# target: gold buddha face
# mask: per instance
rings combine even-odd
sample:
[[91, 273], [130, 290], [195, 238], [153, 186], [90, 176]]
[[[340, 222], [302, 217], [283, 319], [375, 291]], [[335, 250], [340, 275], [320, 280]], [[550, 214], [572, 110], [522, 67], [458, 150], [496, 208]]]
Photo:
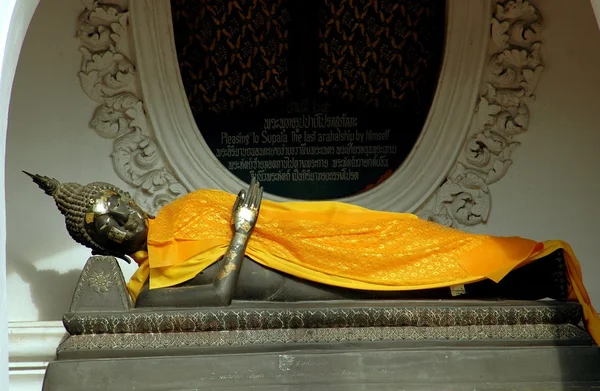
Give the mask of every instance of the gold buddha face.
[[113, 252], [122, 254], [129, 255], [146, 248], [148, 229], [148, 216], [133, 200], [112, 190], [102, 190], [97, 197], [89, 200], [84, 223], [85, 230], [96, 243]]

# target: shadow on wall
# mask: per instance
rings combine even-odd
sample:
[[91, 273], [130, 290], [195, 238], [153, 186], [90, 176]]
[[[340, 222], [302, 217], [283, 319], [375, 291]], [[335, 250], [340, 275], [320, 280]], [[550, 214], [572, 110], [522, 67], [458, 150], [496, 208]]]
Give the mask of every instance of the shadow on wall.
[[[7, 254], [8, 296], [16, 294], [22, 295], [9, 305], [9, 319], [51, 321], [59, 320], [69, 308], [74, 290], [83, 266], [91, 254], [90, 250], [76, 243], [69, 235], [66, 228], [64, 216], [60, 213], [53, 199], [45, 194], [20, 169], [29, 165], [10, 163], [7, 158], [7, 165], [13, 166], [6, 171], [7, 184], [6, 193], [7, 215]], [[11, 272], [19, 276], [21, 280], [29, 285], [29, 293], [16, 276], [10, 278]], [[36, 308], [37, 315], [32, 308]]]
[[7, 275], [14, 273], [18, 274], [22, 280], [29, 284], [30, 289], [31, 299], [38, 311], [38, 320], [42, 321], [51, 320], [60, 320], [63, 314], [68, 311], [70, 306], [72, 297], [78, 280], [81, 273], [81, 269], [74, 269], [64, 273], [61, 273], [55, 270], [47, 270], [39, 269], [33, 265], [30, 261], [23, 259], [13, 258], [7, 261]]

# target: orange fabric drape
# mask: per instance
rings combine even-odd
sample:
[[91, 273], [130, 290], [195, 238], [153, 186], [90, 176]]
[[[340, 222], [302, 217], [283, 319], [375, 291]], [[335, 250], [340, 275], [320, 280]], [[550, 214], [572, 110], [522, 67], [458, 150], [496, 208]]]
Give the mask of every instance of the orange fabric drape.
[[[571, 248], [566, 243], [558, 241], [539, 242], [518, 237], [499, 237], [468, 233], [423, 220], [412, 214], [376, 211], [340, 202], [286, 202], [280, 203], [264, 200], [261, 207], [259, 220], [248, 244], [247, 253], [253, 260], [263, 265], [306, 280], [347, 288], [375, 290], [410, 290], [447, 287], [489, 279], [497, 282], [512, 270], [526, 263], [534, 261], [561, 247], [565, 250], [569, 278], [572, 288], [571, 299], [579, 301], [583, 305], [587, 327], [594, 339], [600, 338], [600, 321], [584, 288], [579, 264]], [[147, 258], [139, 258], [140, 266], [128, 285], [134, 299], [149, 276], [151, 289], [176, 285], [191, 278], [224, 255], [232, 235], [230, 219], [235, 198], [232, 194], [215, 190], [199, 190], [183, 197], [164, 207], [150, 223]]]

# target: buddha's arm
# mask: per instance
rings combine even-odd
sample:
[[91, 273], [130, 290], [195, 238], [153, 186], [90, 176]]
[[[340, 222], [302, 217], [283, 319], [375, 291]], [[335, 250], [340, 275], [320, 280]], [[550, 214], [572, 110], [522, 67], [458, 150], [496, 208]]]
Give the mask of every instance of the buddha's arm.
[[205, 307], [212, 307], [227, 306], [231, 303], [237, 283], [249, 236], [250, 235], [243, 232], [235, 232], [225, 256], [218, 263], [219, 269], [213, 282], [206, 284], [167, 288], [162, 288], [158, 290], [144, 290], [137, 299], [138, 306], [144, 307], [149, 306]]
[[[226, 253], [219, 263], [219, 270], [214, 280], [211, 284], [178, 288], [170, 288], [162, 289], [162, 298], [171, 302], [176, 302], [180, 306], [228, 306], [232, 301], [249, 238], [257, 221], [262, 197], [262, 188], [253, 178], [247, 192], [243, 190], [240, 192], [233, 208], [232, 219], [232, 224], [234, 228], [234, 233]], [[152, 299], [154, 303], [160, 305]]]
[[161, 295], [152, 295], [152, 302], [153, 306], [170, 305], [174, 303], [178, 306], [201, 307], [210, 307], [227, 306], [231, 303], [237, 282], [247, 243], [248, 236], [241, 233], [236, 232], [231, 241], [226, 254], [219, 263], [219, 270], [213, 283], [202, 285], [172, 288], [161, 288]]
[[232, 222], [235, 231], [226, 254], [220, 263], [220, 268], [213, 284], [217, 295], [221, 301], [223, 305], [229, 305], [232, 300], [248, 241], [258, 219], [258, 215], [262, 198], [262, 189], [257, 181], [253, 178], [249, 186], [247, 193], [242, 190], [239, 194], [233, 207]]
[[226, 254], [220, 262], [220, 268], [213, 284], [215, 293], [219, 299], [222, 305], [228, 305], [231, 303], [241, 267], [249, 237], [249, 233], [235, 231]]

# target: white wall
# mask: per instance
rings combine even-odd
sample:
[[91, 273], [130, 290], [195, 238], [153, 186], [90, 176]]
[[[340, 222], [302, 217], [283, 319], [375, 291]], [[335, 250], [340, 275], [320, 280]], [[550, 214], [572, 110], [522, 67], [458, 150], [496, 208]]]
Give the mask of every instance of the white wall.
[[[81, 9], [80, 0], [62, 0], [59, 8], [53, 0], [42, 0], [26, 38], [15, 81], [9, 124], [6, 175], [8, 240], [7, 244], [9, 305], [10, 321], [58, 320], [69, 305], [72, 291], [89, 251], [75, 244], [67, 235], [62, 218], [52, 203], [20, 170], [24, 169], [70, 181], [106, 180], [121, 185], [110, 163], [111, 143], [98, 137], [87, 125], [96, 105], [83, 94], [77, 78], [80, 61], [78, 41], [75, 37], [75, 22]], [[505, 178], [493, 187], [493, 208], [489, 223], [472, 230], [502, 235], [518, 235], [539, 239], [561, 238], [571, 242], [583, 265], [587, 284], [594, 300], [600, 304], [600, 287], [595, 288], [591, 282], [600, 276], [600, 266], [594, 246], [599, 234], [600, 211], [595, 202], [600, 186], [595, 170], [600, 164], [600, 154], [596, 152], [600, 141], [598, 104], [600, 95], [600, 35], [589, 0], [544, 0], [541, 9], [546, 26], [543, 45], [546, 68], [537, 91], [538, 98], [532, 109], [532, 121], [529, 132], [521, 137], [522, 146], [515, 154], [515, 163]]]
[[14, 321], [41, 320], [59, 320], [69, 307], [72, 294], [80, 272], [90, 252], [70, 239], [64, 226], [64, 219], [55, 206], [52, 198], [45, 195], [21, 170], [55, 177], [62, 181], [86, 182], [96, 180], [123, 185], [114, 172], [110, 158], [112, 143], [99, 137], [87, 126], [97, 105], [83, 93], [77, 74], [80, 68], [79, 40], [75, 36], [77, 19], [83, 8], [80, 0], [42, 0], [35, 14], [25, 40], [15, 79], [8, 124], [6, 171], [7, 229], [7, 258], [8, 288], [10, 299], [8, 306], [9, 320]]
[[[15, 68], [15, 62], [9, 63], [7, 49], [18, 49], [9, 43], [9, 28], [16, 2], [15, 0], [0, 2], [0, 140], [0, 159], [4, 160], [5, 156], [5, 141], [8, 111], [8, 107]], [[8, 330], [7, 311], [6, 268], [5, 244], [6, 238], [6, 212], [4, 200], [5, 195], [4, 180], [4, 170], [0, 175], [0, 229], [2, 232], [0, 238], [0, 388], [7, 388], [8, 382], [8, 341], [7, 334]]]

